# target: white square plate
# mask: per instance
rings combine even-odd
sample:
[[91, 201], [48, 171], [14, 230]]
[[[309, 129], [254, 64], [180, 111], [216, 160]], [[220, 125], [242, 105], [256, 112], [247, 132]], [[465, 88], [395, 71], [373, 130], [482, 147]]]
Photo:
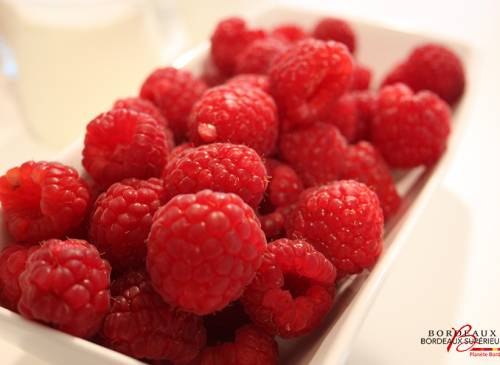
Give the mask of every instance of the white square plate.
[[[426, 170], [419, 168], [398, 176], [397, 187], [403, 198], [402, 210], [386, 225], [385, 250], [371, 273], [363, 273], [344, 282], [338, 291], [334, 308], [321, 329], [299, 339], [280, 342], [280, 362], [287, 365], [304, 364], [339, 364], [345, 361], [352, 343], [383, 281], [405, 242], [405, 237], [421, 212], [451, 160], [463, 127], [467, 124], [466, 115], [473, 85], [469, 85], [461, 102], [454, 110], [452, 131], [446, 153], [434, 167]], [[142, 364], [138, 361], [85, 340], [73, 337], [36, 323], [25, 320], [13, 312], [0, 307], [0, 338], [16, 345], [35, 356], [52, 364], [68, 364], [77, 365], [100, 364], [119, 365]], [[414, 46], [430, 41], [445, 44], [459, 54], [466, 68], [468, 79], [473, 81], [474, 65], [474, 51], [461, 42], [421, 33], [391, 29], [379, 24], [348, 18], [357, 35], [358, 44], [357, 59], [372, 69], [375, 76], [373, 85], [397, 62], [403, 59]], [[249, 19], [255, 25], [268, 27], [285, 22], [294, 22], [310, 29], [318, 19], [329, 14], [316, 11], [279, 6]], [[210, 47], [207, 42], [178, 58], [174, 65], [198, 73]], [[81, 140], [60, 156], [59, 160], [80, 169]], [[4, 233], [0, 238], [0, 248], [7, 243], [8, 239]]]

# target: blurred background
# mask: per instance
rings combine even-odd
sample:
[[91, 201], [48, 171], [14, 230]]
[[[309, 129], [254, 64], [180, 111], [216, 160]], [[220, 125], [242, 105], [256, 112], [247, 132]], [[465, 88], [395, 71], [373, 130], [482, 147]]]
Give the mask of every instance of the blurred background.
[[323, 9], [330, 12], [374, 19], [391, 25], [426, 29], [481, 41], [499, 13], [496, 1], [481, 1], [479, 5], [472, 1], [437, 2], [429, 1], [411, 2], [383, 1], [367, 2], [363, 1], [277, 0], [215, 0], [209, 1], [177, 0], [0, 0], [0, 156], [0, 166], [7, 166], [32, 158], [49, 158], [83, 134], [85, 124], [98, 113], [108, 109], [115, 98], [135, 95], [142, 80], [155, 67], [169, 63], [185, 50], [207, 39], [219, 18], [230, 15], [248, 15], [270, 6], [283, 3]]
[[[321, 1], [317, 0], [72, 0], [0, 0], [0, 171], [29, 159], [53, 159], [63, 148], [82, 136], [86, 124], [97, 114], [109, 108], [115, 99], [137, 94], [141, 81], [155, 67], [168, 64], [184, 51], [208, 38], [217, 20], [228, 15], [248, 16], [276, 3], [323, 9], [326, 13], [371, 20], [393, 27], [429, 32], [464, 40], [472, 47], [477, 59], [476, 79], [468, 80], [472, 99], [469, 115], [473, 119], [441, 187], [418, 223], [360, 332], [347, 364], [473, 364], [475, 359], [448, 354], [439, 346], [422, 346], [419, 342], [431, 328], [450, 328], [468, 322], [479, 328], [500, 329], [500, 295], [495, 288], [500, 272], [497, 228], [500, 174], [494, 166], [498, 165], [500, 129], [499, 112], [500, 51], [497, 45], [500, 34], [500, 0], [424, 0], [414, 1], [380, 0], [376, 1], [356, 0]], [[10, 347], [1, 354], [8, 357], [5, 364], [39, 364]]]

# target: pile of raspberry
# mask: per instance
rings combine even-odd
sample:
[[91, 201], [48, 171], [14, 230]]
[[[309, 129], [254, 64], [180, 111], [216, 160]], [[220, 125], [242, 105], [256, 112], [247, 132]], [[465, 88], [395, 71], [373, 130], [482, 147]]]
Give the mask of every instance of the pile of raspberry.
[[394, 170], [435, 165], [445, 151], [450, 130], [451, 110], [461, 97], [466, 80], [459, 57], [442, 45], [428, 44], [417, 47], [387, 75], [379, 89], [370, 87], [372, 70], [356, 61], [357, 40], [353, 27], [343, 19], [321, 18], [312, 30], [293, 24], [280, 24], [271, 29], [254, 28], [238, 17], [222, 20], [212, 34], [210, 53], [201, 76], [171, 67], [158, 68], [147, 77], [136, 96], [121, 99], [86, 125], [81, 172], [58, 162], [29, 161], [8, 170], [0, 179], [1, 215], [11, 240], [0, 253], [0, 304], [23, 316], [147, 362], [166, 364], [277, 364], [280, 356], [276, 338], [290, 339], [316, 331], [334, 306], [336, 288], [347, 277], [372, 269], [383, 251], [384, 224], [404, 213], [393, 177]]

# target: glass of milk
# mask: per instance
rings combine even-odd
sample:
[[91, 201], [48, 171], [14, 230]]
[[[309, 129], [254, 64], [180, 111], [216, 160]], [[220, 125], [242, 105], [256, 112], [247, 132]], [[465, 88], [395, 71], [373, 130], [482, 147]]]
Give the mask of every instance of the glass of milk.
[[14, 83], [24, 117], [30, 131], [37, 137], [48, 144], [58, 147], [65, 146], [84, 133], [86, 124], [99, 113], [108, 110], [116, 98], [137, 95], [141, 82], [161, 61], [161, 35], [152, 2], [145, 0], [0, 0], [0, 36], [5, 42], [13, 56], [17, 71]]

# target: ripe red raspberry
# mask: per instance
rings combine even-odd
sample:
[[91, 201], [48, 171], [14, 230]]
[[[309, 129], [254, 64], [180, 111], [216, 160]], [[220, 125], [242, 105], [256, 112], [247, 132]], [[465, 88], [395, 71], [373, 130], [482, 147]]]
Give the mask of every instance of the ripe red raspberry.
[[244, 73], [267, 74], [272, 61], [279, 55], [283, 53], [289, 47], [289, 43], [281, 38], [275, 37], [265, 37], [267, 38], [258, 39], [249, 44], [236, 58], [235, 71], [238, 74]]
[[347, 144], [345, 139], [335, 126], [323, 123], [316, 123], [308, 127], [283, 134], [280, 143], [280, 154], [284, 161], [290, 164], [297, 172], [306, 186], [311, 186], [326, 183], [337, 179], [343, 167]]
[[294, 43], [303, 39], [307, 37], [306, 31], [301, 27], [295, 24], [289, 24], [285, 23], [278, 26], [274, 28], [271, 32], [271, 36], [280, 37], [290, 42]]
[[350, 146], [347, 151], [345, 164], [341, 179], [353, 179], [365, 184], [373, 190], [378, 196], [384, 214], [385, 222], [396, 212], [401, 202], [401, 199], [397, 191], [389, 169], [382, 157], [372, 144], [368, 142], [362, 141], [355, 145]]
[[109, 309], [110, 299], [109, 291], [110, 277], [110, 266], [100, 255], [96, 248], [85, 241], [68, 239], [64, 241], [54, 239], [43, 242], [28, 258], [25, 269], [18, 279], [21, 290], [21, 295], [18, 306], [19, 312], [25, 317], [41, 321], [70, 334], [85, 338], [89, 338], [96, 334], [100, 327], [103, 319]]
[[240, 296], [247, 285], [252, 281], [261, 262], [261, 257], [266, 245], [266, 241], [255, 213], [236, 194], [218, 193], [207, 189], [195, 194], [177, 195], [156, 212], [148, 242], [147, 267], [154, 286], [166, 301], [184, 310], [202, 315], [220, 310]]
[[24, 271], [27, 258], [37, 247], [37, 246], [28, 247], [23, 245], [15, 244], [7, 246], [0, 251], [0, 305], [10, 310], [17, 311], [17, 305], [21, 294], [18, 279], [20, 274]]
[[111, 309], [105, 318], [100, 334], [104, 345], [115, 350], [139, 359], [162, 359], [171, 361], [175, 363], [185, 363], [194, 359], [205, 345], [206, 339], [206, 334], [202, 318], [195, 315], [177, 310], [165, 303], [152, 287], [145, 273], [133, 271], [127, 273], [120, 277], [112, 284], [111, 289], [113, 297]]
[[377, 96], [375, 92], [368, 90], [363, 91], [355, 91], [350, 93], [351, 97], [355, 99], [357, 108], [357, 121], [358, 119], [357, 134], [353, 141], [368, 140], [370, 137], [370, 131], [372, 122], [376, 112], [377, 104]]
[[288, 237], [305, 239], [332, 261], [340, 275], [357, 273], [374, 265], [383, 247], [383, 215], [377, 195], [364, 184], [351, 180], [341, 180], [319, 187], [312, 188], [303, 192], [297, 203], [295, 210], [289, 216], [285, 224]]
[[268, 188], [268, 198], [273, 207], [279, 207], [289, 205], [295, 202], [300, 194], [304, 189], [303, 184], [300, 178], [293, 168], [284, 163], [269, 158], [266, 162], [266, 167], [268, 174], [270, 177], [270, 182]]
[[100, 195], [96, 202], [90, 221], [90, 228], [89, 233], [91, 242], [104, 254], [106, 259], [110, 262], [114, 270], [120, 270], [132, 267], [136, 267], [144, 263], [146, 252], [146, 240], [150, 230], [153, 215], [165, 199], [162, 179], [152, 178], [148, 180], [127, 179], [119, 183], [115, 183], [104, 193]]
[[313, 31], [313, 37], [317, 39], [324, 40], [333, 40], [345, 44], [351, 53], [354, 53], [356, 48], [356, 39], [355, 34], [351, 26], [345, 21], [341, 19], [330, 17], [326, 17], [328, 18], [324, 18], [318, 22]]
[[316, 329], [333, 305], [332, 292], [337, 272], [331, 262], [304, 240], [298, 240], [280, 239], [269, 244], [263, 258], [263, 262], [254, 280], [245, 291], [242, 300], [246, 312], [255, 323], [272, 335], [276, 334], [285, 338], [296, 337]]
[[107, 187], [126, 178], [135, 178], [144, 179], [160, 176], [167, 159], [167, 155], [173, 147], [171, 136], [166, 134], [166, 130], [158, 126], [157, 122], [151, 116], [128, 109], [114, 109], [98, 116], [88, 124], [85, 138], [82, 163], [86, 170], [99, 185]]
[[168, 121], [169, 125], [173, 132], [177, 141], [184, 139], [187, 131], [187, 118], [192, 107], [205, 91], [207, 87], [204, 82], [195, 78], [190, 72], [183, 70], [179, 70], [172, 67], [164, 67], [156, 70], [150, 74], [143, 84], [140, 91], [140, 97], [152, 101], [159, 109]]
[[233, 75], [236, 63], [236, 59], [241, 52], [254, 40], [266, 37], [265, 31], [258, 29], [249, 29], [243, 19], [236, 17], [232, 17], [223, 20], [219, 22], [211, 37], [211, 56], [214, 63], [225, 75]]
[[233, 342], [225, 342], [216, 346], [206, 347], [202, 352], [198, 364], [201, 365], [233, 365], [237, 364], [268, 365], [278, 365], [278, 346], [274, 339], [256, 326], [252, 325], [247, 325], [238, 329], [235, 334], [235, 338]]
[[278, 134], [278, 122], [276, 106], [271, 96], [259, 89], [243, 86], [224, 85], [208, 90], [194, 107], [190, 115], [189, 128], [190, 139], [197, 144], [220, 142], [228, 142], [238, 144], [244, 144], [254, 149], [261, 155], [268, 155], [274, 151]]
[[79, 176], [75, 169], [55, 162], [38, 162], [30, 161], [24, 163], [20, 166], [12, 168], [0, 177], [0, 199], [3, 209], [3, 217], [9, 233], [18, 241], [37, 242], [41, 240], [53, 237], [62, 237], [80, 224], [83, 220], [87, 211], [90, 195], [89, 188]]
[[281, 117], [287, 119], [293, 124], [307, 124], [323, 118], [328, 111], [330, 105], [348, 89], [351, 79], [353, 65], [351, 57], [344, 45], [332, 41], [328, 42], [311, 39], [306, 39], [297, 43], [275, 59], [271, 66], [269, 74], [270, 78], [271, 92], [275, 99], [279, 109]]
[[168, 199], [180, 194], [195, 193], [204, 189], [237, 194], [249, 205], [256, 208], [262, 199], [267, 187], [266, 169], [261, 159], [254, 150], [245, 146], [226, 143], [215, 143], [188, 149], [179, 154], [177, 158], [170, 160], [166, 166], [163, 177], [166, 194]]
[[465, 78], [463, 66], [459, 57], [451, 50], [443, 46], [436, 44], [425, 44], [414, 49], [402, 66], [400, 66], [386, 79], [386, 83], [403, 82], [416, 92], [423, 90], [427, 90], [432, 91], [451, 105], [455, 104], [461, 97], [463, 93], [465, 85]]
[[267, 93], [270, 94], [269, 78], [267, 75], [251, 74], [241, 74], [233, 77], [226, 81], [226, 85], [236, 85], [241, 88], [245, 88], [252, 87], [258, 88]]
[[358, 63], [356, 63], [353, 70], [351, 83], [350, 86], [350, 90], [365, 90], [369, 89], [371, 81], [372, 76], [372, 72], [369, 68]]
[[409, 168], [421, 165], [431, 165], [438, 160], [446, 148], [447, 140], [450, 130], [450, 111], [448, 105], [432, 92], [424, 91], [415, 94], [403, 84], [396, 84], [382, 88], [378, 97], [378, 108], [373, 122], [371, 131], [373, 143], [379, 150], [389, 165], [393, 167], [404, 168]]
[[329, 124], [334, 125], [342, 134], [348, 142], [352, 142], [357, 138], [358, 134], [359, 121], [358, 120], [358, 107], [356, 98], [349, 93], [342, 95], [331, 108], [328, 117], [323, 121]]
[[137, 97], [130, 97], [116, 100], [113, 105], [113, 109], [121, 109], [119, 108], [130, 109], [139, 112], [147, 114], [153, 117], [159, 124], [165, 128], [168, 128], [168, 122], [165, 118], [160, 111], [151, 101]]
[[284, 232], [284, 217], [280, 210], [278, 209], [270, 213], [264, 214], [259, 216], [259, 220], [261, 224], [262, 229], [265, 234], [268, 241], [282, 237]]

